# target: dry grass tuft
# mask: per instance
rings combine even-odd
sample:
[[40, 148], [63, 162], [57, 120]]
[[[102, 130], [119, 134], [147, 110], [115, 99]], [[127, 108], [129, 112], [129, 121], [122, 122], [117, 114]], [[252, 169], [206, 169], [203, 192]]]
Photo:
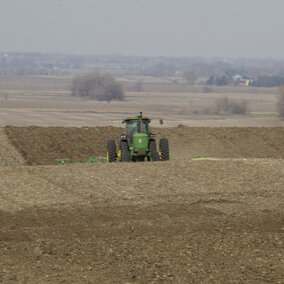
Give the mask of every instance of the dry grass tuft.
[[279, 87], [279, 95], [277, 105], [278, 110], [279, 114], [280, 117], [284, 118], [284, 86], [280, 86], [282, 87]]
[[230, 99], [226, 97], [219, 99], [216, 102], [216, 114], [224, 113], [233, 114], [246, 114], [248, 111], [248, 101], [244, 99], [239, 100], [235, 99]]

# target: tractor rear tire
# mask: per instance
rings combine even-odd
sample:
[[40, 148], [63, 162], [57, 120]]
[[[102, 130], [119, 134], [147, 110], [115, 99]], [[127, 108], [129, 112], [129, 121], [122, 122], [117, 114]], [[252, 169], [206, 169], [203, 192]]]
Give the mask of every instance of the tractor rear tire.
[[152, 140], [149, 141], [149, 151], [152, 152], [157, 151], [156, 145], [156, 141], [152, 139]]
[[169, 146], [168, 139], [166, 138], [161, 138], [159, 143], [159, 147], [161, 154], [161, 159], [162, 161], [166, 161], [169, 160], [170, 156], [169, 155]]
[[159, 153], [157, 151], [156, 145], [156, 141], [154, 140], [150, 140], [149, 143], [149, 150], [151, 154], [152, 158], [152, 161], [158, 161], [160, 160]]
[[120, 143], [121, 157], [121, 161], [124, 162], [129, 162], [131, 161], [129, 148], [128, 145], [127, 141], [122, 140]]
[[117, 158], [116, 145], [114, 140], [108, 140], [107, 143], [108, 159], [109, 162], [116, 162]]

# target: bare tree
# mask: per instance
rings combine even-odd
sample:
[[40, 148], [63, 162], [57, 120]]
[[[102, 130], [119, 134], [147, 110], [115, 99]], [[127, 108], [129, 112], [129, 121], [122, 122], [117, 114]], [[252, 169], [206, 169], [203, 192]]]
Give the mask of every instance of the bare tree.
[[186, 81], [188, 85], [194, 85], [194, 84], [198, 78], [199, 76], [199, 71], [195, 68], [190, 68], [192, 69], [188, 69], [184, 70], [183, 74]]
[[72, 95], [74, 96], [87, 97], [95, 100], [102, 101], [106, 101], [110, 102], [112, 100], [124, 100], [124, 94], [123, 89], [121, 84], [117, 82], [112, 75], [108, 74], [92, 73], [94, 74], [89, 74], [76, 77], [72, 83]]

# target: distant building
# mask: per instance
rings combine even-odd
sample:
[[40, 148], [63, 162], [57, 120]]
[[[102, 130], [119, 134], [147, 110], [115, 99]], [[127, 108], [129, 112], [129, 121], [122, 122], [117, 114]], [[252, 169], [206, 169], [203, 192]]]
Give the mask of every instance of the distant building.
[[236, 75], [235, 75], [232, 77], [234, 85], [247, 86], [249, 86], [252, 81], [253, 80], [249, 78], [245, 78], [238, 74]]

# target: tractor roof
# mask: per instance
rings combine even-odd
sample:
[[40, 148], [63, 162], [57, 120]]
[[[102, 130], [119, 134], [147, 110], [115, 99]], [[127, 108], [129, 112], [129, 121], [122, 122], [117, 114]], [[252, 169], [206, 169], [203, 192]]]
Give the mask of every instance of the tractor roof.
[[147, 116], [141, 116], [143, 117], [139, 116], [135, 116], [133, 117], [127, 117], [124, 121], [123, 119], [123, 123], [127, 123], [131, 121], [135, 121], [141, 119], [144, 121], [152, 122], [151, 121]]
[[[139, 118], [139, 116], [136, 116], [132, 117], [128, 117], [124, 120], [126, 121], [133, 120], [138, 120]], [[143, 121], [145, 118], [145, 120], [149, 120], [149, 118], [145, 116], [142, 116]]]
[[152, 121], [146, 116], [143, 116], [141, 111], [139, 116], [127, 117], [124, 121], [123, 119], [123, 123], [135, 120], [141, 120], [141, 119], [148, 122]]

